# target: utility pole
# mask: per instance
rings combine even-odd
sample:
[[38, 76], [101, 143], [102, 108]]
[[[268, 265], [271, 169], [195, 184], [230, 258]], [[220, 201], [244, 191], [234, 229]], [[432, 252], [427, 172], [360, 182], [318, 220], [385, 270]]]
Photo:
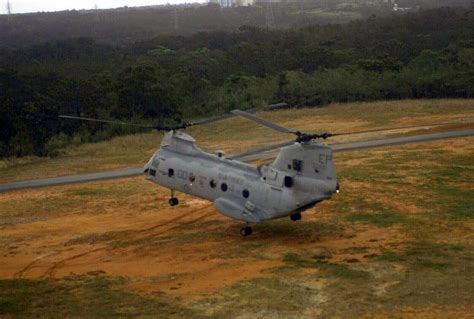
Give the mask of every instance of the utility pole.
[[176, 4], [174, 7], [174, 29], [176, 32], [179, 28], [178, 12], [177, 11]]
[[9, 0], [7, 0], [6, 8], [7, 10], [7, 14], [10, 15], [12, 10], [12, 8], [11, 4]]
[[273, 28], [274, 26], [274, 15], [271, 1], [269, 1], [265, 6], [265, 13], [266, 27], [269, 28]]
[[95, 4], [94, 7], [94, 12], [95, 10], [94, 14], [95, 14], [94, 18], [96, 22], [99, 22], [100, 21], [99, 8], [97, 4]]

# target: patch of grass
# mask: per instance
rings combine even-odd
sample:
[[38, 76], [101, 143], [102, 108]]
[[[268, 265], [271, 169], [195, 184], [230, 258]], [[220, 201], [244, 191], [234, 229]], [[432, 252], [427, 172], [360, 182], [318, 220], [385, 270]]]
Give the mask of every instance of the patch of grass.
[[371, 277], [370, 273], [361, 270], [355, 269], [346, 264], [342, 264], [327, 262], [327, 260], [322, 260], [319, 258], [314, 258], [320, 256], [313, 256], [313, 258], [306, 258], [298, 254], [292, 253], [286, 253], [284, 256], [283, 261], [287, 263], [293, 267], [300, 268], [315, 268], [320, 269], [324, 273], [330, 276], [341, 279], [350, 280], [365, 280]]
[[82, 188], [78, 189], [75, 189], [69, 190], [66, 192], [68, 195], [81, 196], [96, 196], [103, 195], [107, 192], [106, 191], [105, 189], [93, 188]]
[[145, 297], [126, 291], [125, 285], [127, 280], [123, 278], [97, 277], [68, 277], [60, 281], [41, 280], [37, 281], [24, 279], [14, 280], [0, 280], [0, 315], [18, 315], [26, 317], [81, 317], [94, 318], [159, 316], [168, 317], [174, 315], [185, 317], [194, 317], [198, 314], [172, 301], [156, 295]]
[[[271, 277], [272, 278], [257, 278], [252, 280], [241, 282], [233, 286], [222, 291], [222, 296], [216, 299], [211, 298], [199, 303], [206, 305], [206, 311], [213, 317], [219, 318], [248, 317], [301, 317], [305, 310], [314, 306], [313, 301], [320, 293], [318, 289], [305, 284], [305, 282], [296, 280]], [[213, 307], [214, 304], [222, 306]]]
[[392, 226], [396, 224], [405, 222], [407, 218], [402, 214], [394, 212], [390, 212], [384, 211], [386, 212], [374, 213], [356, 213], [346, 216], [346, 220], [350, 222], [362, 222], [372, 224], [378, 227], [388, 227]]
[[356, 246], [358, 247], [351, 247], [344, 249], [343, 250], [344, 253], [355, 254], [362, 253], [366, 253], [368, 250], [368, 248], [364, 246], [365, 247]]
[[435, 270], [444, 270], [452, 266], [452, 263], [447, 261], [457, 260], [465, 251], [465, 246], [435, 243], [424, 240], [416, 243], [412, 243], [405, 251], [399, 253], [391, 252], [385, 252], [377, 256], [374, 256], [375, 259], [381, 261], [405, 263], [415, 267], [429, 268]]
[[319, 267], [328, 272], [333, 276], [343, 279], [352, 280], [366, 280], [372, 278], [369, 272], [364, 271], [352, 268], [349, 265], [343, 264], [326, 263], [328, 264], [323, 264]]
[[434, 269], [435, 270], [444, 270], [451, 266], [451, 264], [443, 262], [435, 262], [431, 260], [421, 259], [416, 259], [412, 264], [415, 266], [417, 266]]

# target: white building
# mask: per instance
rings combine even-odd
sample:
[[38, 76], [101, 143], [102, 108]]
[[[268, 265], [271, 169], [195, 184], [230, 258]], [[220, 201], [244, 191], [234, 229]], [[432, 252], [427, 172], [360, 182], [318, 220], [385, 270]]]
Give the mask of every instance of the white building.
[[232, 7], [234, 3], [234, 1], [232, 0], [219, 0], [219, 4], [223, 7]]
[[247, 6], [252, 5], [255, 3], [255, 0], [208, 0], [209, 3], [214, 3], [218, 4], [223, 7], [243, 6]]

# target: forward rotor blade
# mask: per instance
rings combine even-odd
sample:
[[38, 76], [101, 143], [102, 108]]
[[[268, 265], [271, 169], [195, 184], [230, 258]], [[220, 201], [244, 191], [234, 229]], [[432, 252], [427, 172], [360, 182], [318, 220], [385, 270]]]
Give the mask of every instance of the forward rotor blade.
[[[223, 120], [236, 116], [236, 114], [226, 114], [206, 119], [204, 119], [189, 123], [187, 127], [192, 126], [198, 125], [209, 124]], [[253, 108], [245, 111], [248, 113], [254, 113], [258, 111], [265, 111], [277, 109], [286, 107], [289, 105], [285, 103], [279, 103], [275, 104], [272, 104]]]
[[285, 142], [277, 144], [271, 145], [270, 145], [266, 147], [242, 153], [228, 157], [228, 159], [234, 160], [238, 160], [247, 161], [254, 159], [258, 159], [258, 155], [267, 152], [287, 146], [294, 144], [296, 142], [293, 140]]
[[137, 127], [146, 128], [152, 128], [152, 129], [156, 128], [156, 126], [137, 124], [129, 123], [120, 121], [102, 120], [90, 118], [64, 115], [60, 115], [57, 117], [65, 119], [71, 119], [84, 121], [95, 122], [105, 123], [121, 125]]
[[284, 127], [276, 124], [269, 121], [256, 116], [243, 111], [237, 109], [230, 112], [233, 114], [246, 118], [259, 124], [275, 130], [280, 132], [285, 133], [297, 134], [297, 132]]

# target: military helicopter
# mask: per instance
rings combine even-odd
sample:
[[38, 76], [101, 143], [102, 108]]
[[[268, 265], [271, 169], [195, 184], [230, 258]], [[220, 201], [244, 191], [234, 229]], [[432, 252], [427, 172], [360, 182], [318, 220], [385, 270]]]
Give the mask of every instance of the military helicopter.
[[[148, 180], [171, 190], [170, 206], [175, 206], [180, 203], [174, 191], [181, 192], [212, 201], [216, 209], [225, 216], [248, 223], [241, 230], [241, 235], [246, 236], [253, 234], [249, 224], [289, 216], [294, 221], [301, 220], [301, 212], [313, 207], [319, 202], [329, 198], [339, 191], [331, 148], [313, 141], [317, 139], [325, 139], [333, 135], [327, 133], [321, 134], [310, 134], [290, 130], [240, 110], [234, 110], [230, 114], [241, 116], [281, 132], [296, 134], [296, 139], [292, 145], [283, 146], [277, 158], [273, 163], [257, 166], [229, 158], [221, 151], [214, 154], [203, 151], [195, 143], [195, 139], [180, 130], [191, 126], [211, 123], [229, 117], [228, 115], [191, 123], [186, 123], [171, 127], [149, 127], [162, 131], [167, 131], [162, 140], [160, 147], [145, 166], [144, 171]], [[128, 125], [128, 123], [61, 115], [61, 118], [72, 119]], [[250, 110], [252, 112], [259, 110], [269, 110], [287, 106], [283, 103]], [[132, 124], [141, 127], [149, 126]]]
[[[251, 113], [285, 107], [285, 102], [245, 111], [235, 110], [226, 115], [171, 127], [151, 126], [104, 120], [62, 115], [61, 118], [129, 125], [166, 131], [159, 148], [144, 167], [144, 173], [149, 181], [170, 189], [171, 193], [169, 204], [174, 207], [180, 203], [175, 195], [176, 191], [188, 194], [211, 201], [219, 212], [228, 217], [246, 223], [240, 232], [243, 237], [253, 234], [250, 224], [289, 216], [294, 222], [301, 219], [301, 213], [313, 207], [318, 203], [331, 198], [334, 194], [339, 193], [339, 186], [333, 159], [333, 151], [331, 147], [318, 142], [333, 136], [361, 133], [356, 132], [337, 134], [324, 133], [320, 134], [312, 134], [286, 128], [256, 116]], [[243, 154], [227, 157], [223, 152], [209, 153], [202, 150], [195, 144], [195, 139], [181, 130], [191, 126], [213, 123], [233, 116], [240, 116], [280, 132], [297, 136], [293, 141], [264, 148], [258, 151], [266, 151], [281, 148], [274, 162], [257, 166], [237, 160]], [[362, 132], [373, 132], [382, 130], [370, 130]]]

